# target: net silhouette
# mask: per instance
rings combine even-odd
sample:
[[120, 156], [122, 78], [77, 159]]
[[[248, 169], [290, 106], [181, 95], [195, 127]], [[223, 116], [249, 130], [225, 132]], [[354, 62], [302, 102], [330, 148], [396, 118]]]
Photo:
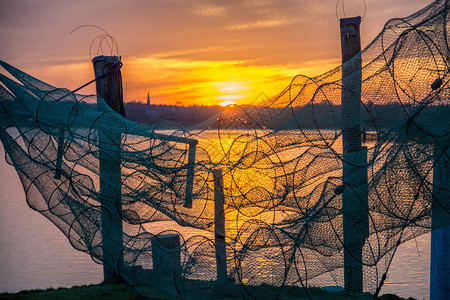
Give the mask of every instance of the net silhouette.
[[[450, 225], [449, 145], [450, 141], [448, 11], [448, 1], [438, 0], [409, 17], [389, 21], [379, 35], [357, 56], [343, 65], [316, 77], [296, 76], [285, 90], [274, 97], [248, 106], [228, 106], [218, 115], [192, 128], [184, 128], [174, 120], [164, 120], [153, 126], [131, 122], [112, 110], [103, 99], [74, 93], [51, 86], [2, 61], [1, 66], [17, 80], [0, 74], [0, 135], [8, 163], [14, 166], [23, 185], [28, 205], [53, 222], [67, 237], [74, 248], [89, 254], [94, 261], [108, 266], [141, 293], [148, 295], [153, 288], [185, 298], [236, 296], [273, 299], [282, 295], [313, 298], [322, 292], [317, 287], [344, 285], [344, 254], [359, 245], [344, 242], [344, 219], [358, 216], [347, 234], [360, 237], [363, 256], [352, 259], [363, 268], [363, 291], [375, 293], [381, 288], [393, 257], [400, 244], [432, 230]], [[346, 161], [343, 154], [342, 138], [346, 131], [341, 102], [342, 93], [360, 95], [357, 124], [360, 129], [364, 148], [354, 154], [366, 159]], [[358, 208], [343, 207], [343, 198], [347, 192], [357, 196]], [[345, 86], [342, 79], [343, 68], [351, 68], [357, 62], [362, 68], [350, 73]], [[347, 180], [343, 180], [344, 168], [358, 168]], [[346, 181], [356, 182], [366, 176], [366, 186], [353, 186]], [[223, 203], [223, 211], [217, 210], [219, 198]]]

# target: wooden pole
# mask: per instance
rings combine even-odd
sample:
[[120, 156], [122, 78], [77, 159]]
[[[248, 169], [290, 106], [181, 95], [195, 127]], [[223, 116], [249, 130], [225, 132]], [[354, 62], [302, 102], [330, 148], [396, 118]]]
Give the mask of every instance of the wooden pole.
[[214, 191], [214, 201], [215, 223], [215, 246], [216, 256], [217, 272], [217, 276], [219, 283], [226, 281], [227, 277], [226, 247], [225, 238], [225, 218], [224, 205], [225, 201], [223, 187], [223, 179], [222, 170], [218, 169], [213, 169]]
[[186, 189], [185, 202], [184, 206], [187, 208], [192, 208], [193, 197], [194, 175], [195, 167], [196, 147], [197, 143], [191, 143], [190, 145], [189, 143], [188, 157], [187, 172]]
[[[122, 208], [121, 197], [121, 179], [120, 156], [121, 132], [103, 128], [98, 130], [99, 134], [99, 165], [101, 216], [101, 225], [103, 252], [104, 272], [104, 281], [111, 281], [116, 282], [120, 281], [119, 266], [122, 260], [123, 240], [123, 236], [121, 212]], [[96, 84], [97, 95], [103, 99], [112, 109], [124, 115], [122, 85], [120, 70], [121, 63], [120, 57], [114, 56], [98, 56], [93, 59], [94, 72], [97, 79]], [[98, 106], [101, 107], [101, 101]]]
[[166, 284], [172, 279], [181, 277], [181, 268], [180, 235], [176, 234], [167, 234], [155, 236], [151, 238], [152, 251], [153, 269], [156, 276], [160, 279]]
[[122, 78], [120, 69], [122, 65], [120, 56], [96, 56], [92, 61], [93, 63], [96, 81], [96, 86], [97, 96], [101, 97], [113, 110], [119, 113], [123, 116], [125, 116], [125, 111], [123, 103], [123, 97]]
[[433, 189], [432, 220], [430, 270], [430, 300], [445, 300], [450, 299], [450, 230], [449, 221], [450, 201], [450, 155], [449, 144], [444, 147], [435, 143], [434, 151], [435, 163], [433, 171]]
[[367, 163], [367, 149], [362, 147], [361, 136], [361, 119], [360, 115], [361, 105], [361, 86], [362, 82], [361, 57], [356, 55], [361, 51], [360, 32], [361, 16], [340, 19], [342, 60], [342, 90], [341, 95], [343, 154], [343, 183], [346, 187], [342, 195], [343, 201], [344, 268], [344, 287], [346, 291], [359, 293], [363, 292], [362, 248], [368, 235], [368, 218]]
[[57, 153], [57, 157], [55, 169], [56, 170], [55, 173], [54, 178], [57, 179], [61, 179], [62, 164], [64, 152], [64, 140], [65, 132], [63, 128], [60, 128], [59, 133], [58, 140]]

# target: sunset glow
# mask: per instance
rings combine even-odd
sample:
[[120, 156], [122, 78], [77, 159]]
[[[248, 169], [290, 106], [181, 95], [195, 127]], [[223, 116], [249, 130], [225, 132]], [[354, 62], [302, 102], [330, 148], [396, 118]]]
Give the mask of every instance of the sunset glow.
[[123, 73], [124, 89], [127, 93], [127, 100], [144, 101], [148, 90], [154, 104], [200, 105], [218, 105], [225, 101], [232, 101], [238, 104], [252, 104], [260, 93], [264, 93], [270, 96], [274, 96], [287, 86], [292, 78], [299, 73], [318, 74], [338, 65], [339, 61], [327, 61], [310, 63], [301, 67], [277, 65], [269, 66], [262, 66], [252, 65], [245, 61], [200, 61], [162, 58], [158, 57], [146, 58], [129, 59]]
[[[83, 24], [92, 24], [100, 27], [112, 35], [118, 43], [123, 64], [122, 73], [125, 101], [145, 102], [149, 91], [152, 104], [191, 105], [218, 105], [226, 101], [232, 101], [239, 105], [252, 104], [261, 92], [271, 98], [288, 86], [293, 77], [300, 74], [316, 76], [340, 65], [340, 49], [339, 25], [336, 19], [336, 6], [326, 1], [241, 1], [235, 2], [193, 1], [148, 1], [138, 0], [127, 6], [118, 0], [78, 1], [50, 1], [42, 2], [3, 1], [1, 13], [3, 25], [0, 29], [3, 43], [0, 52], [0, 57], [5, 61], [44, 81], [61, 88], [75, 89], [92, 80], [93, 74], [91, 59], [98, 54], [110, 55], [107, 50], [98, 52], [95, 46], [90, 49], [91, 42], [102, 32], [92, 27], [86, 27], [69, 34], [73, 30]], [[390, 18], [405, 16], [424, 6], [423, 0], [402, 0], [396, 1], [380, 0], [367, 2], [367, 13], [361, 26], [363, 48], [375, 37]], [[96, 85], [92, 84], [79, 92], [86, 94], [94, 94]], [[351, 11], [352, 6], [348, 3], [345, 11]], [[354, 11], [360, 13], [359, 5]]]
[[[344, 296], [385, 299], [422, 299], [447, 294], [448, 249], [450, 218], [448, 214], [450, 122], [450, 0], [254, 0], [232, 1], [204, 0], [33, 0], [0, 0], [0, 145], [0, 228], [0, 293], [14, 297], [35, 289], [92, 285], [83, 293], [143, 297], [277, 299]], [[36, 298], [48, 294], [72, 296], [72, 289], [55, 293], [40, 291]], [[45, 222], [57, 233], [58, 240], [38, 222]], [[123, 282], [122, 286], [103, 286], [102, 282]], [[40, 216], [27, 218], [26, 210]], [[419, 244], [425, 255], [419, 261]]]
[[231, 100], [226, 100], [228, 101], [224, 101], [220, 103], [220, 106], [225, 107], [229, 105], [233, 105], [237, 104], [235, 102]]

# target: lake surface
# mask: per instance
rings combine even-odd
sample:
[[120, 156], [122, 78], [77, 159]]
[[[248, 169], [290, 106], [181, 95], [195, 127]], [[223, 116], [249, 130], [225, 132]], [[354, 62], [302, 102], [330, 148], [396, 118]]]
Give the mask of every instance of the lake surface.
[[[93, 262], [88, 254], [74, 250], [60, 230], [44, 217], [27, 206], [24, 192], [18, 176], [13, 167], [9, 166], [4, 159], [4, 150], [1, 145], [0, 156], [0, 292], [15, 292], [26, 289], [68, 287], [84, 284], [97, 284], [103, 280], [102, 266]], [[429, 299], [429, 270], [430, 236], [428, 233], [400, 246], [389, 271], [387, 281], [380, 293], [395, 293], [404, 297], [413, 297], [419, 299]], [[157, 230], [156, 226], [161, 226], [161, 230], [167, 229], [167, 224], [160, 224], [156, 223], [153, 229]]]

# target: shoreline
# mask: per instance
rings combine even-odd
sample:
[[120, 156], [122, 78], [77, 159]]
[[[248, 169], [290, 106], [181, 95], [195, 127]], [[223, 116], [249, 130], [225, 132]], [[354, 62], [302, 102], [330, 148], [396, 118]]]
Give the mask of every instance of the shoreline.
[[[157, 300], [173, 298], [174, 296], [152, 288], [144, 288], [145, 296], [132, 286], [122, 282], [123, 283], [103, 283], [90, 285], [76, 286], [68, 288], [57, 288], [25, 290], [15, 293], [0, 293], [0, 299], [66, 299], [68, 300], [75, 299], [148, 299]], [[312, 297], [312, 299], [327, 300], [367, 299], [373, 299], [373, 295], [367, 293], [360, 295], [350, 295], [343, 292], [329, 292], [323, 289], [317, 288], [309, 288], [308, 290]], [[293, 290], [289, 288], [278, 296], [279, 298], [286, 299], [299, 299], [297, 293], [293, 294]], [[405, 300], [406, 299], [393, 294], [384, 294], [374, 299], [381, 300]], [[234, 299], [234, 297], [229, 297], [218, 294], [213, 298], [218, 299]], [[308, 299], [306, 293], [302, 299]], [[406, 300], [414, 299], [410, 297]], [[264, 289], [268, 287], [260, 287]]]

